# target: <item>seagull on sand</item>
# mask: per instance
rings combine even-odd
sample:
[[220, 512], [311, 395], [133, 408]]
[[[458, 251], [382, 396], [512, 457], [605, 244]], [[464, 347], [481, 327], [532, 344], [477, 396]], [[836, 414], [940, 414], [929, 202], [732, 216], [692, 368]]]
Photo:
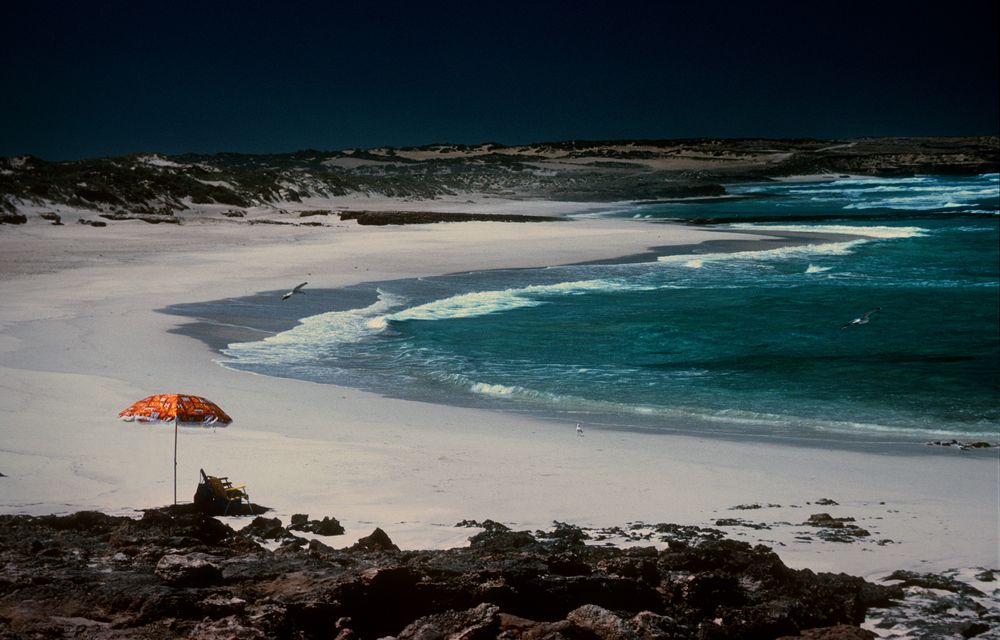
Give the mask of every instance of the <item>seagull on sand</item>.
[[578, 436], [582, 437], [584, 434], [581, 426], [578, 422], [576, 425], [576, 432]]
[[861, 316], [841, 326], [841, 330], [852, 326], [867, 324], [869, 321], [871, 315], [879, 311], [882, 308], [878, 307], [866, 312]]
[[304, 282], [294, 287], [292, 290], [291, 290], [282, 296], [281, 300], [286, 300], [292, 296], [297, 293], [302, 293], [301, 290], [308, 282]]

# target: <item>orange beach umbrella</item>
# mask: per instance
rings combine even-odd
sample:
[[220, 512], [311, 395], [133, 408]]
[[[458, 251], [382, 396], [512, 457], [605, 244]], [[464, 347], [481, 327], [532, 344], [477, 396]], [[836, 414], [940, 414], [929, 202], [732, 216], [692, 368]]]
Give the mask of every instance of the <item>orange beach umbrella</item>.
[[177, 424], [196, 426], [226, 426], [232, 422], [232, 418], [217, 405], [204, 397], [187, 394], [156, 394], [136, 402], [120, 412], [119, 416], [122, 420], [149, 423], [173, 423], [175, 432], [174, 445], [174, 503], [177, 504]]

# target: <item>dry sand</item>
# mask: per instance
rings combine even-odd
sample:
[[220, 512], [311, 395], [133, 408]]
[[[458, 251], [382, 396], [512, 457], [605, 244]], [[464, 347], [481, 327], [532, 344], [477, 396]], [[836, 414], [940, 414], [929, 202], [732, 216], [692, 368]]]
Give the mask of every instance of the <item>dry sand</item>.
[[[206, 345], [170, 331], [184, 319], [155, 312], [163, 306], [283, 290], [303, 280], [323, 289], [367, 281], [490, 268], [556, 264], [640, 253], [651, 246], [725, 238], [726, 234], [629, 220], [599, 220], [528, 224], [468, 223], [373, 228], [327, 219], [328, 227], [250, 226], [220, 219], [178, 226], [120, 222], [99, 229], [74, 223], [78, 213], [62, 211], [67, 225], [55, 228], [34, 218], [25, 226], [0, 228], [0, 472], [0, 512], [37, 514], [96, 509], [122, 514], [171, 502], [173, 429], [120, 423], [115, 414], [134, 400], [156, 392], [194, 392], [218, 402], [237, 420], [231, 428], [180, 430], [178, 475], [182, 500], [191, 499], [200, 468], [249, 484], [250, 495], [285, 521], [294, 513], [337, 517], [348, 533], [331, 543], [347, 546], [379, 525], [403, 548], [462, 546], [472, 531], [452, 526], [459, 520], [492, 518], [519, 528], [542, 528], [556, 520], [589, 526], [616, 526], [635, 520], [711, 526], [718, 517], [787, 524], [769, 530], [729, 529], [735, 538], [771, 543], [789, 565], [873, 576], [899, 567], [925, 570], [998, 565], [998, 462], [996, 454], [909, 446], [896, 452], [751, 441], [588, 429], [581, 439], [571, 425], [509, 414], [391, 399], [340, 387], [252, 375], [222, 368]], [[851, 516], [874, 535], [853, 544], [795, 541], [810, 513]], [[580, 205], [455, 201], [443, 210], [542, 213], [564, 213]], [[361, 200], [336, 203], [339, 207], [415, 209], [425, 204]], [[733, 511], [733, 506], [758, 502], [762, 509]], [[808, 505], [824, 497], [838, 505]]]

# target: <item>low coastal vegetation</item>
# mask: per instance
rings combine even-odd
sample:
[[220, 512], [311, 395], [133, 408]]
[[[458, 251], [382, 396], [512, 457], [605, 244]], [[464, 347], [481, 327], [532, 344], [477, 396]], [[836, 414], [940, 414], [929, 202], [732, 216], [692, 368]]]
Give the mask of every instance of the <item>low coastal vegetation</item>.
[[235, 212], [251, 207], [298, 203], [307, 198], [327, 198], [356, 194], [415, 199], [472, 193], [514, 198], [596, 202], [718, 196], [725, 193], [722, 183], [815, 173], [845, 173], [867, 175], [902, 175], [916, 173], [976, 173], [997, 171], [1000, 163], [997, 137], [969, 138], [890, 138], [847, 140], [753, 140], [568, 141], [515, 146], [438, 144], [412, 148], [327, 151], [308, 150], [282, 154], [155, 155], [151, 154], [57, 162], [26, 156], [0, 159], [0, 223], [17, 223], [21, 206], [63, 206], [121, 215], [169, 216], [205, 205], [222, 205]]

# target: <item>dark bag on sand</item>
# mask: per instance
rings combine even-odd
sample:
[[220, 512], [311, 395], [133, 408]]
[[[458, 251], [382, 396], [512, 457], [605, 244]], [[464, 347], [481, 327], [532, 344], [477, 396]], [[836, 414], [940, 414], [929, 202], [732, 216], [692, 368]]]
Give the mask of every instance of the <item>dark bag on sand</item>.
[[215, 500], [211, 487], [206, 483], [199, 483], [196, 490], [193, 501], [196, 508], [201, 512], [209, 515], [213, 515], [215, 508], [214, 504]]

